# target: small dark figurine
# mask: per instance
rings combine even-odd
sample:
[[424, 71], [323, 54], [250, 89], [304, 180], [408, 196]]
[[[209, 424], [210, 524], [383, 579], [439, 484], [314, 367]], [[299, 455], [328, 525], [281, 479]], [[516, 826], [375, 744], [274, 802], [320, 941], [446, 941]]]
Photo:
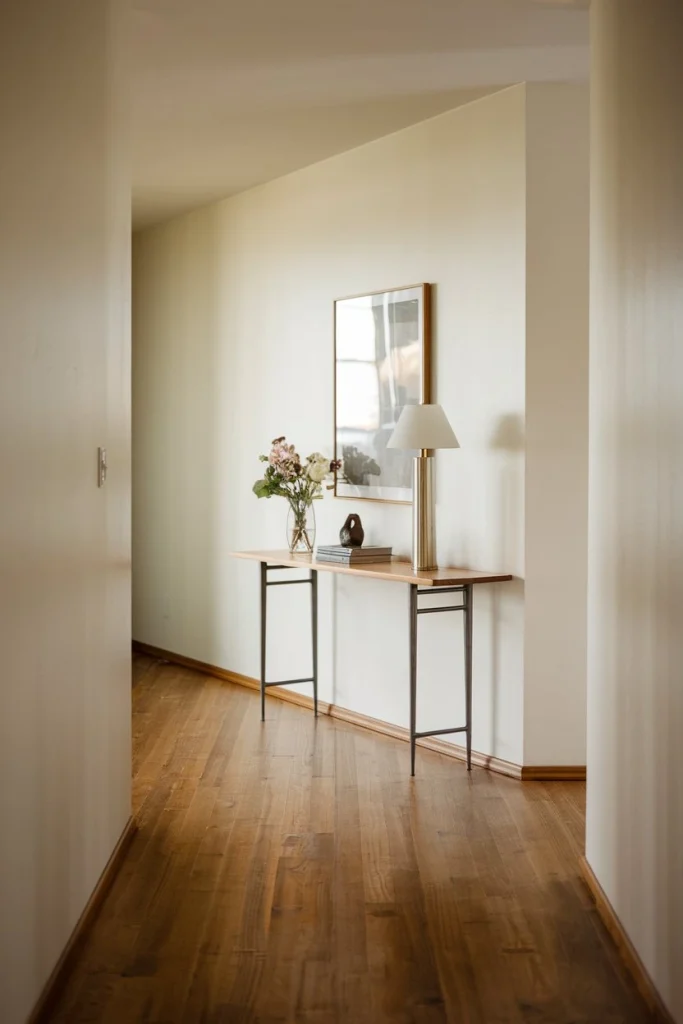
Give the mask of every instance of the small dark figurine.
[[340, 531], [340, 541], [342, 546], [350, 548], [361, 547], [364, 539], [364, 532], [360, 517], [356, 514], [350, 514], [347, 518], [343, 526]]

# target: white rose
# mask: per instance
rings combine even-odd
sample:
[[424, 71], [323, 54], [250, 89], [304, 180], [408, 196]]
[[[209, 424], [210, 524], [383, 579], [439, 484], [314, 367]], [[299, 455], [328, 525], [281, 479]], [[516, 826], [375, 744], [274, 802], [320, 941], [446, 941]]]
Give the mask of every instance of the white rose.
[[314, 482], [320, 484], [325, 480], [329, 473], [329, 461], [323, 457], [316, 457], [309, 462], [307, 468], [307, 472], [310, 479]]
[[328, 466], [324, 466], [322, 463], [314, 462], [308, 468], [308, 475], [314, 483], [322, 483], [328, 474], [329, 470]]

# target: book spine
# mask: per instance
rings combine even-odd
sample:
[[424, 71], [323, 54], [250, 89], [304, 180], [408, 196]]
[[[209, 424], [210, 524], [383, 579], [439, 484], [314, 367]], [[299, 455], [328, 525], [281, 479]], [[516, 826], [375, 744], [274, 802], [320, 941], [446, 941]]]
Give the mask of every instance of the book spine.
[[317, 554], [317, 561], [332, 562], [347, 565], [353, 565], [374, 564], [392, 561], [391, 556], [378, 556], [373, 558], [359, 559], [350, 559]]
[[381, 551], [347, 554], [343, 552], [318, 548], [316, 553], [320, 556], [333, 557], [348, 560], [373, 560], [377, 558], [391, 557], [392, 551], [381, 550]]

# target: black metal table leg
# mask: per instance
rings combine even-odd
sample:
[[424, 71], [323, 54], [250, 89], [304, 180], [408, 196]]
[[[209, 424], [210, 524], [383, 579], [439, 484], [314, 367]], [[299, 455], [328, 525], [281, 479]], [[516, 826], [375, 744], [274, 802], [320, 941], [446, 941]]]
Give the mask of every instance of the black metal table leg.
[[466, 714], [466, 746], [467, 770], [471, 772], [472, 736], [472, 666], [473, 606], [473, 594], [474, 588], [472, 584], [467, 584], [464, 590], [464, 607], [463, 611], [464, 617], [465, 674]]
[[[415, 776], [416, 750], [417, 739], [466, 732], [466, 747], [467, 769], [471, 771], [472, 739], [472, 645], [473, 623], [473, 584], [468, 584], [420, 589], [418, 584], [409, 584], [410, 652], [410, 748], [411, 776]], [[268, 580], [268, 569], [279, 571], [290, 567], [260, 562], [260, 598], [261, 604], [260, 627], [260, 692], [261, 720], [265, 722], [265, 696], [267, 687], [307, 683], [313, 683], [314, 713], [318, 716], [318, 571], [311, 568], [309, 578], [290, 580]], [[462, 610], [464, 618], [466, 724], [460, 727], [446, 728], [421, 732], [417, 730], [417, 689], [418, 615], [448, 613]], [[267, 621], [267, 587], [273, 586], [300, 585], [311, 584], [311, 615], [312, 675], [309, 677], [268, 682], [266, 678]], [[457, 593], [462, 595], [462, 604], [419, 607], [419, 595], [441, 595]]]
[[311, 614], [312, 636], [312, 672], [314, 704], [314, 715], [318, 716], [318, 574], [317, 570], [311, 570]]
[[[419, 589], [418, 585], [410, 585], [410, 723], [411, 775], [415, 775], [416, 740], [424, 738], [465, 733], [467, 743], [466, 754], [468, 771], [471, 768], [472, 698], [472, 608], [473, 584], [463, 584], [454, 586], [429, 589]], [[418, 616], [425, 614], [438, 614], [462, 611], [464, 615], [466, 715], [466, 725], [425, 731], [417, 731], [417, 662]], [[419, 595], [432, 596], [457, 593], [462, 595], [462, 604], [419, 607]]]
[[416, 732], [417, 669], [417, 637], [418, 615], [418, 586], [410, 583], [410, 720], [410, 744], [411, 776], [415, 776]]
[[[276, 565], [270, 565], [266, 562], [260, 562], [260, 692], [261, 720], [265, 722], [265, 695], [268, 687], [308, 683], [313, 683], [314, 693], [314, 712], [318, 715], [318, 574], [316, 570], [311, 569], [309, 578], [303, 579], [268, 579], [269, 570], [279, 571], [295, 567]], [[266, 677], [267, 623], [267, 591], [270, 586], [293, 586], [296, 585], [311, 585], [312, 665], [312, 675], [308, 677], [269, 681]]]
[[260, 562], [260, 628], [261, 632], [260, 639], [260, 687], [261, 721], [265, 721], [265, 702], [266, 680], [266, 641], [267, 633], [266, 626], [267, 604], [267, 562]]

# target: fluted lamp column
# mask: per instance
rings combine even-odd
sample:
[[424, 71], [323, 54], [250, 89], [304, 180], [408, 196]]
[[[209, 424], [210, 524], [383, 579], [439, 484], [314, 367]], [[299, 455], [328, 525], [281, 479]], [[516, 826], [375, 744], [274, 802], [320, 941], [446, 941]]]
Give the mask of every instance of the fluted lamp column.
[[434, 458], [429, 452], [436, 449], [455, 448], [461, 447], [440, 404], [422, 404], [404, 407], [387, 446], [391, 448], [418, 451], [413, 464], [413, 493], [412, 564], [415, 571], [433, 570], [437, 568], [436, 559], [434, 473]]

